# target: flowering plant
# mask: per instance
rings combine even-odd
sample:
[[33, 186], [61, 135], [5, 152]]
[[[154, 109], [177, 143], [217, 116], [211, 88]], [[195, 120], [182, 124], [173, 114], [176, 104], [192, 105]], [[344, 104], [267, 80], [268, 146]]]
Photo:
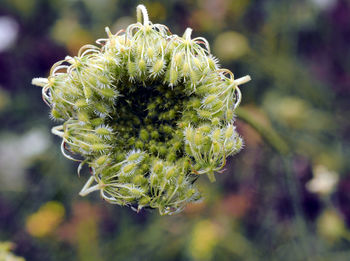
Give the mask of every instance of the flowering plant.
[[78, 174], [84, 164], [89, 164], [91, 176], [79, 194], [83, 196], [99, 189], [102, 198], [111, 203], [130, 206], [138, 211], [144, 207], [157, 208], [162, 215], [175, 213], [181, 211], [187, 203], [196, 201], [201, 197], [194, 183], [199, 175], [207, 174], [211, 182], [215, 180], [214, 174], [223, 168], [227, 156], [237, 153], [242, 147], [242, 140], [236, 131], [234, 125], [234, 112], [241, 100], [241, 93], [238, 86], [250, 80], [249, 75], [235, 80], [232, 71], [219, 68], [217, 59], [211, 55], [208, 41], [201, 37], [191, 38], [192, 29], [187, 28], [182, 37], [171, 33], [165, 25], [151, 23], [148, 18], [147, 9], [141, 4], [137, 8], [137, 22], [114, 34], [106, 27], [108, 38], [96, 40], [100, 47], [92, 45], [83, 46], [76, 57], [69, 56], [53, 65], [48, 78], [34, 78], [32, 84], [41, 86], [43, 99], [51, 108], [51, 118], [64, 122], [51, 131], [62, 138], [61, 148], [63, 155], [72, 160], [79, 161]]

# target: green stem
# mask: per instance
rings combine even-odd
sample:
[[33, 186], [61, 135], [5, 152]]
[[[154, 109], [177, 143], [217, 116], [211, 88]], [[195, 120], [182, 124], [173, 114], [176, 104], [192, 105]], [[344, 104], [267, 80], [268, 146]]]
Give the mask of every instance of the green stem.
[[95, 184], [97, 185], [91, 186], [91, 185], [95, 180], [93, 176], [91, 176], [82, 189], [79, 194], [81, 196], [85, 196], [94, 191], [101, 189], [101, 188], [100, 184]]
[[255, 120], [255, 118], [250, 112], [245, 109], [241, 107], [234, 111], [238, 117], [249, 125], [257, 131], [266, 142], [280, 154], [283, 155], [287, 155], [290, 151], [290, 150], [288, 146], [284, 140], [279, 136], [279, 134], [272, 129], [264, 126]]
[[212, 183], [216, 181], [216, 179], [214, 173], [215, 172], [209, 172], [208, 174], [207, 172], [208, 179], [209, 177], [210, 182], [212, 182]]
[[292, 203], [292, 207], [294, 211], [295, 217], [295, 224], [297, 229], [297, 233], [300, 241], [299, 244], [302, 255], [306, 258], [309, 256], [310, 251], [312, 251], [313, 247], [312, 243], [308, 242], [308, 238], [304, 236], [309, 234], [308, 229], [303, 215], [303, 211], [301, 206], [300, 187], [297, 179], [293, 172], [292, 168], [292, 164], [293, 156], [288, 146], [284, 140], [280, 137], [278, 133], [271, 128], [264, 126], [255, 120], [253, 115], [250, 112], [243, 108], [240, 108], [235, 111], [237, 116], [257, 131], [267, 143], [279, 153], [282, 157], [283, 166], [285, 171], [284, 175], [286, 184], [287, 193], [291, 199]]

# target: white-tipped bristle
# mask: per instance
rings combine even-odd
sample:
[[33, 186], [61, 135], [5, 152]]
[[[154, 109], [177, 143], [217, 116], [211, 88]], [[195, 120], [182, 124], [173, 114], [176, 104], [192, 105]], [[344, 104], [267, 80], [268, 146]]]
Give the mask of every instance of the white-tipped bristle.
[[47, 84], [48, 84], [48, 80], [47, 78], [43, 78], [37, 77], [39, 78], [33, 78], [31, 83], [36, 86], [43, 87]]

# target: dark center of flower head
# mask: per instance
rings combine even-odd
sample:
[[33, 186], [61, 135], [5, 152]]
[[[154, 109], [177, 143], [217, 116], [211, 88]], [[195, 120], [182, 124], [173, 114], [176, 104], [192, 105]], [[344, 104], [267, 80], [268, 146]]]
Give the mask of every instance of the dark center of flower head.
[[[225, 164], [226, 157], [238, 152], [242, 146], [242, 142], [233, 125], [233, 113], [240, 101], [240, 92], [237, 86], [250, 80], [248, 76], [235, 80], [232, 73], [226, 69], [219, 69], [215, 58], [210, 54], [209, 45], [203, 37], [191, 39], [191, 29], [187, 29], [183, 37], [171, 35], [164, 25], [150, 23], [144, 5], [138, 7], [138, 19], [143, 13], [144, 23], [131, 24], [125, 31], [113, 35], [107, 27], [108, 39], [97, 40], [102, 44], [101, 48], [91, 45], [83, 46], [76, 57], [68, 57], [53, 66], [48, 79], [36, 78], [33, 83], [43, 87], [43, 99], [52, 108], [51, 117], [64, 123], [53, 128], [52, 132], [62, 138], [62, 153], [70, 159], [80, 161], [78, 172], [85, 163], [91, 168], [91, 176], [79, 194], [83, 196], [99, 189], [102, 198], [111, 203], [135, 207], [139, 210], [144, 207], [157, 208], [161, 214], [170, 214], [180, 211], [190, 202], [198, 200], [200, 196], [194, 182], [200, 174], [207, 174], [211, 181], [215, 180], [214, 173], [220, 170]], [[75, 159], [76, 154], [82, 155], [83, 159]]]
[[141, 83], [129, 82], [118, 87], [120, 98], [116, 102], [116, 109], [107, 120], [108, 125], [113, 126], [118, 138], [115, 145], [115, 153], [122, 151], [127, 152], [133, 149], [137, 149], [146, 151], [148, 155], [158, 157], [173, 162], [184, 155], [182, 150], [183, 146], [183, 131], [177, 126], [184, 110], [184, 105], [189, 100], [189, 96], [185, 93], [183, 84], [179, 84], [171, 88], [167, 85], [159, 81], [149, 81], [151, 82]]

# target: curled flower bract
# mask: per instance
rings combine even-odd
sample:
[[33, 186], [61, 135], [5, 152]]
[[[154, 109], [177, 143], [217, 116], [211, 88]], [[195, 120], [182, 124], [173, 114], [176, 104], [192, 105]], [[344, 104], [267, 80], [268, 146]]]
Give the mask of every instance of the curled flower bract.
[[202, 37], [191, 39], [191, 28], [187, 29], [182, 37], [170, 33], [165, 25], [153, 24], [149, 21], [145, 7], [141, 5], [137, 8], [138, 22], [130, 25], [125, 29], [113, 34], [106, 28], [108, 38], [96, 40], [100, 47], [89, 45], [83, 46], [76, 57], [67, 57], [63, 60], [54, 64], [48, 78], [34, 78], [33, 84], [41, 86], [44, 101], [51, 107], [51, 118], [64, 122], [51, 131], [62, 138], [62, 153], [70, 159], [80, 161], [78, 172], [85, 163], [90, 167], [91, 176], [79, 194], [83, 196], [99, 189], [102, 198], [111, 203], [130, 206], [137, 210], [147, 207], [158, 209], [162, 215], [181, 211], [187, 203], [198, 200], [200, 195], [195, 185], [198, 175], [207, 174], [211, 181], [215, 180], [214, 173], [222, 169], [228, 156], [236, 153], [242, 148], [242, 141], [234, 127], [234, 111], [240, 102], [241, 94], [238, 86], [250, 80], [249, 75], [236, 80], [229, 70], [219, 68], [217, 59], [211, 55], [208, 42]]

